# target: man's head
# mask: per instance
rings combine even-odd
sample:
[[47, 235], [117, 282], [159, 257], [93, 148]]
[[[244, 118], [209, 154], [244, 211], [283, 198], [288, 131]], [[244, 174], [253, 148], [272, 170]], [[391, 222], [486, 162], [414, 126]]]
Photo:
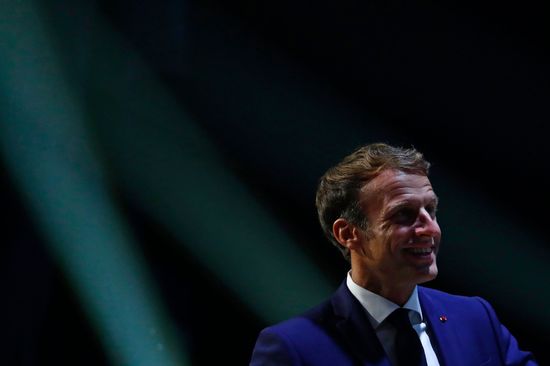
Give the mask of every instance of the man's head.
[[[417, 278], [417, 283], [433, 278], [436, 274], [435, 257], [440, 238], [440, 231], [435, 218], [435, 209], [438, 202], [427, 177], [430, 165], [417, 150], [399, 148], [380, 143], [376, 143], [359, 148], [334, 167], [328, 170], [321, 179], [317, 193], [316, 202], [320, 223], [326, 235], [342, 252], [348, 261], [355, 256], [361, 265], [368, 266], [371, 271], [381, 271], [380, 275], [390, 277], [395, 273], [396, 281], [409, 275]], [[430, 252], [421, 255], [422, 251]], [[415, 275], [415, 271], [423, 272]]]

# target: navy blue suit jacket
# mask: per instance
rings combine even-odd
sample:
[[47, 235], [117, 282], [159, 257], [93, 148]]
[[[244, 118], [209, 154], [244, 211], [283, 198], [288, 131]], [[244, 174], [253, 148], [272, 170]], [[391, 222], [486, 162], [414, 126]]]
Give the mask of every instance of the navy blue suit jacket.
[[[307, 365], [326, 366], [369, 365], [390, 366], [390, 363], [360, 303], [351, 293], [344, 282], [331, 298], [303, 315], [265, 329], [260, 333], [252, 355], [251, 365]], [[458, 366], [481, 365], [485, 366], [508, 365], [537, 365], [531, 354], [520, 350], [516, 340], [498, 320], [492, 307], [482, 298], [457, 296], [419, 286], [418, 294], [431, 342], [442, 366]], [[439, 317], [446, 317], [446, 321], [442, 321]]]

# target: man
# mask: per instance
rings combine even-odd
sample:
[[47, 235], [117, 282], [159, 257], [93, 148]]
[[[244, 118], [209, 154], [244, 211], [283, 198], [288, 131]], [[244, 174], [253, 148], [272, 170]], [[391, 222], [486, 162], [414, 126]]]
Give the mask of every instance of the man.
[[303, 315], [265, 329], [261, 332], [252, 355], [251, 365], [425, 365], [429, 366], [508, 365], [536, 365], [532, 355], [519, 350], [516, 340], [498, 320], [491, 306], [481, 298], [456, 296], [416, 285], [434, 279], [438, 271], [436, 260], [441, 238], [441, 231], [436, 218], [438, 199], [428, 179], [429, 164], [418, 151], [376, 143], [358, 149], [333, 168], [329, 169], [321, 179], [317, 193], [316, 204], [321, 225], [326, 235], [352, 264], [346, 280], [330, 299]]

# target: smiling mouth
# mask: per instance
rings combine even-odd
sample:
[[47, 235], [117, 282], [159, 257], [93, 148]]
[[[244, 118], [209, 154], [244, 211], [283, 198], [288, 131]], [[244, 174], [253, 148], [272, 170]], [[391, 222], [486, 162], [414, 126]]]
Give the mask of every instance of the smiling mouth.
[[407, 248], [406, 251], [416, 255], [423, 255], [430, 254], [433, 252], [433, 248], [431, 247], [427, 248]]
[[430, 261], [430, 264], [434, 259], [435, 261], [435, 247], [431, 246], [433, 247], [412, 247], [404, 248], [404, 252], [411, 258], [424, 261]]

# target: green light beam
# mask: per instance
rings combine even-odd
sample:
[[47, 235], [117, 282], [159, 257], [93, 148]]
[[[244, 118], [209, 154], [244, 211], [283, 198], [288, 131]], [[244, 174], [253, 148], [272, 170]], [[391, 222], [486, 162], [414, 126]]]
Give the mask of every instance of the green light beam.
[[50, 249], [67, 275], [114, 365], [172, 366], [188, 364], [181, 350], [181, 344], [174, 334], [142, 259], [133, 246], [132, 236], [110, 198], [104, 177], [84, 125], [85, 117], [78, 100], [64, 78], [53, 50], [44, 21], [32, 1], [4, 1], [0, 9], [0, 63], [1, 145], [4, 158], [39, 226], [45, 235]]

